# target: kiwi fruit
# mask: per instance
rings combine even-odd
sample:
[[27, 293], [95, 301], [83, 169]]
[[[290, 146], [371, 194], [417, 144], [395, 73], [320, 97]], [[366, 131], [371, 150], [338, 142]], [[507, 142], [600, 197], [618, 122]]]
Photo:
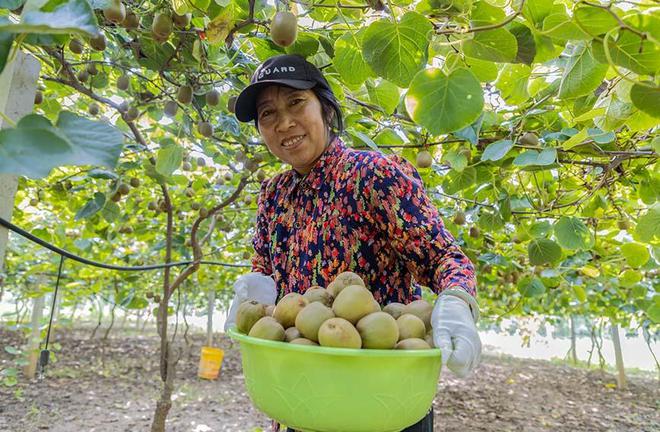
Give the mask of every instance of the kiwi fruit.
[[134, 30], [138, 28], [139, 26], [139, 18], [135, 13], [131, 12], [127, 12], [126, 16], [122, 23], [121, 24], [125, 29], [130, 30]]
[[371, 349], [393, 349], [396, 345], [399, 339], [399, 330], [397, 322], [392, 316], [385, 312], [374, 312], [364, 317], [357, 322], [356, 327], [360, 335], [362, 342], [362, 348]]
[[392, 302], [383, 307], [383, 312], [385, 312], [389, 314], [395, 319], [399, 318], [403, 313], [405, 306], [404, 304], [396, 302]]
[[93, 116], [94, 116], [98, 115], [100, 110], [98, 104], [94, 102], [92, 102], [88, 107], [88, 113]]
[[297, 18], [293, 13], [286, 11], [281, 11], [276, 13], [271, 22], [270, 35], [273, 42], [278, 46], [285, 47], [292, 45], [295, 41], [297, 36]]
[[410, 314], [403, 314], [398, 318], [396, 320], [399, 331], [399, 340], [407, 339], [412, 338], [423, 338], [426, 334], [426, 328], [424, 323], [421, 319], [414, 315]]
[[312, 302], [305, 306], [297, 315], [295, 321], [295, 326], [305, 338], [306, 338], [318, 343], [318, 333], [321, 326], [326, 320], [336, 317], [331, 309], [320, 302]]
[[174, 117], [176, 114], [178, 110], [178, 104], [174, 101], [167, 101], [164, 107], [164, 114], [169, 117]]
[[94, 50], [99, 51], [104, 51], [107, 47], [105, 35], [103, 33], [99, 33], [98, 35], [89, 39], [89, 44]]
[[191, 15], [192, 14], [188, 13], [181, 15], [174, 13], [172, 16], [173, 25], [180, 29], [185, 29], [190, 24], [191, 20]]
[[336, 316], [345, 319], [353, 324], [358, 322], [361, 318], [373, 312], [373, 297], [370, 291], [365, 287], [358, 285], [349, 285], [340, 292], [335, 298], [332, 309]]
[[521, 144], [531, 146], [537, 146], [539, 145], [539, 141], [538, 137], [535, 133], [531, 132], [525, 132], [519, 140]]
[[412, 350], [431, 349], [431, 346], [422, 338], [410, 338], [399, 341], [396, 345], [395, 349], [402, 350]]
[[42, 91], [38, 90], [37, 90], [35, 94], [34, 100], [34, 104], [37, 105], [42, 103], [43, 101], [43, 95]]
[[455, 215], [453, 221], [456, 225], [464, 225], [466, 221], [466, 218], [464, 213], [459, 211]]
[[125, 91], [129, 88], [130, 82], [129, 78], [128, 76], [124, 74], [117, 79], [116, 86], [119, 90]]
[[281, 324], [272, 317], [265, 316], [261, 318], [253, 325], [248, 334], [249, 336], [264, 339], [276, 341], [284, 341], [285, 337], [285, 330]]
[[208, 138], [212, 136], [214, 131], [213, 127], [211, 123], [207, 121], [199, 121], [197, 125], [198, 132], [203, 136]]
[[220, 99], [220, 95], [218, 91], [214, 89], [213, 89], [206, 93], [205, 98], [207, 105], [212, 106], [217, 106], [219, 103]]
[[121, 1], [117, 0], [112, 0], [109, 7], [103, 9], [103, 14], [107, 21], [118, 24], [124, 21], [126, 17], [126, 11], [125, 7]]
[[421, 300], [416, 300], [404, 306], [404, 314], [411, 314], [416, 316], [421, 319], [424, 323], [427, 331], [431, 329], [431, 317], [433, 310], [433, 306], [425, 300], [419, 299]]
[[84, 47], [82, 43], [79, 39], [73, 38], [69, 41], [69, 42], [68, 46], [70, 51], [75, 54], [79, 54], [78, 55], [83, 53]]
[[334, 297], [325, 289], [317, 286], [313, 286], [308, 289], [303, 293], [303, 297], [307, 299], [309, 303], [315, 302], [319, 302], [323, 304], [328, 307], [331, 307], [334, 300]]
[[187, 85], [182, 85], [184, 86], [179, 87], [177, 94], [177, 99], [179, 103], [186, 105], [191, 103], [192, 102], [193, 94], [193, 90], [191, 86]]
[[255, 323], [263, 317], [266, 316], [265, 310], [265, 306], [256, 301], [252, 300], [253, 301], [246, 301], [240, 304], [237, 311], [236, 320], [236, 326], [238, 331], [244, 334], [248, 334]]
[[423, 151], [418, 152], [416, 156], [416, 163], [419, 168], [428, 168], [432, 165], [433, 159], [433, 158], [430, 152], [426, 150], [421, 150]]
[[359, 333], [355, 327], [348, 321], [342, 318], [337, 317], [326, 320], [319, 329], [318, 336], [319, 344], [326, 347], [349, 348], [359, 349], [362, 345], [362, 341]]
[[300, 293], [289, 293], [282, 298], [277, 304], [273, 313], [273, 318], [280, 322], [284, 328], [288, 328], [294, 326], [297, 315], [308, 303], [306, 299]]
[[167, 39], [173, 30], [173, 25], [172, 18], [168, 14], [164, 13], [157, 13], [154, 17], [152, 25], [152, 32], [155, 37], [160, 40]]

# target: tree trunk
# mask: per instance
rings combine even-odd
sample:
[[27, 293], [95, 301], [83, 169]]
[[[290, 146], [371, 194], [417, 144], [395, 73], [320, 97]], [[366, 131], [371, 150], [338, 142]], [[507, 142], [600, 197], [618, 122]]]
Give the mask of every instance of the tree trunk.
[[144, 311], [143, 309], [139, 309], [137, 312], [137, 314], [135, 324], [135, 328], [136, 334], [140, 329], [140, 320]]
[[110, 323], [104, 334], [103, 338], [101, 338], [105, 341], [107, 341], [110, 332], [113, 327], [115, 319], [115, 313], [116, 303], [113, 303], [110, 313], [111, 319], [110, 318]]
[[207, 316], [207, 331], [206, 346], [213, 347], [213, 317], [216, 294], [215, 288], [212, 285], [209, 289], [208, 297]]
[[103, 338], [104, 341], [107, 341], [110, 332], [113, 327], [115, 319], [115, 310], [117, 306], [117, 302], [119, 295], [119, 291], [117, 278], [115, 276], [114, 281], [114, 293], [112, 305], [110, 315], [111, 313], [111, 320], [108, 328], [107, 328]]
[[617, 378], [617, 386], [619, 389], [623, 389], [627, 387], [627, 382], [625, 372], [623, 359], [621, 346], [620, 342], [618, 325], [614, 324], [611, 327], [611, 334], [614, 346], [615, 353], [616, 365], [618, 373]]
[[33, 299], [32, 319], [31, 326], [31, 334], [28, 343], [28, 363], [24, 368], [24, 374], [28, 380], [34, 379], [37, 368], [37, 362], [39, 358], [40, 334], [40, 324], [44, 307], [44, 296], [40, 296]]
[[89, 340], [93, 340], [98, 329], [101, 325], [102, 324], [103, 312], [103, 305], [100, 299], [97, 304], [98, 308], [98, 322], [96, 326], [93, 330], [91, 334]]
[[75, 315], [79, 303], [77, 302], [76, 301], [73, 305], [71, 313], [70, 322], [71, 320], [71, 327], [73, 327], [75, 323]]
[[571, 315], [570, 317], [571, 345], [571, 349], [572, 361], [574, 365], [577, 365], [576, 343], [575, 319], [574, 315]]

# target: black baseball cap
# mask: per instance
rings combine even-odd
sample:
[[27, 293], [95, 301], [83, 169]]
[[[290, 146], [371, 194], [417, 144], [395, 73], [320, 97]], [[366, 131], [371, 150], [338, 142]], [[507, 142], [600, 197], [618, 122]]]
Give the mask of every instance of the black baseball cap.
[[257, 117], [256, 106], [256, 99], [261, 90], [271, 84], [279, 84], [298, 89], [310, 89], [316, 86], [331, 90], [327, 81], [319, 69], [300, 55], [294, 54], [276, 55], [268, 59], [258, 67], [251, 78], [251, 82], [238, 96], [235, 106], [235, 114], [238, 120], [244, 122], [252, 121]]

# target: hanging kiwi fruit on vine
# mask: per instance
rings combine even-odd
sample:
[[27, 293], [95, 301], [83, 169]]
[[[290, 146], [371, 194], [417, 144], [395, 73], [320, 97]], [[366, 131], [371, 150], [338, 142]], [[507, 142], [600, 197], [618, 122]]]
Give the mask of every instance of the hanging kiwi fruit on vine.
[[152, 25], [152, 32], [154, 39], [160, 42], [166, 41], [169, 37], [173, 30], [173, 25], [172, 18], [168, 14], [164, 13], [157, 13], [154, 17]]
[[293, 13], [286, 11], [281, 11], [276, 13], [271, 22], [270, 35], [273, 42], [277, 45], [283, 47], [287, 47], [293, 44], [297, 37], [297, 18]]
[[416, 159], [416, 163], [419, 168], [427, 168], [431, 167], [433, 160], [433, 158], [431, 154], [428, 150], [422, 150], [417, 154]]
[[125, 20], [126, 16], [126, 10], [124, 4], [119, 0], [111, 0], [109, 6], [103, 10], [103, 14], [106, 20], [113, 23], [117, 24], [121, 23]]

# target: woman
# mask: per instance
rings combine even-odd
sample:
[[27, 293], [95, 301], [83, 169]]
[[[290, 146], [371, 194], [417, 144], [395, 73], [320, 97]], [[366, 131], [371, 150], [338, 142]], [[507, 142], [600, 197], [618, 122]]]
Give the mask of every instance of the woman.
[[[479, 318], [473, 265], [457, 246], [423, 189], [422, 181], [414, 167], [402, 158], [371, 151], [358, 151], [348, 148], [338, 136], [343, 130], [341, 110], [327, 81], [316, 67], [298, 55], [279, 55], [266, 60], [254, 73], [250, 85], [243, 90], [236, 101], [236, 117], [243, 122], [254, 121], [270, 153], [293, 168], [263, 182], [260, 193], [256, 235], [253, 242], [256, 253], [252, 260], [253, 272], [239, 278], [235, 285], [236, 293], [225, 329], [234, 323], [237, 305], [249, 298], [272, 304], [289, 292], [302, 292], [314, 285], [326, 286], [339, 273], [350, 270], [360, 275], [381, 306], [393, 302], [408, 303], [421, 297], [420, 283], [438, 293], [432, 317], [433, 341], [442, 351], [442, 360], [456, 375], [465, 376], [478, 364], [482, 347], [474, 323]], [[426, 432], [434, 430], [432, 409], [424, 419], [404, 431]]]

